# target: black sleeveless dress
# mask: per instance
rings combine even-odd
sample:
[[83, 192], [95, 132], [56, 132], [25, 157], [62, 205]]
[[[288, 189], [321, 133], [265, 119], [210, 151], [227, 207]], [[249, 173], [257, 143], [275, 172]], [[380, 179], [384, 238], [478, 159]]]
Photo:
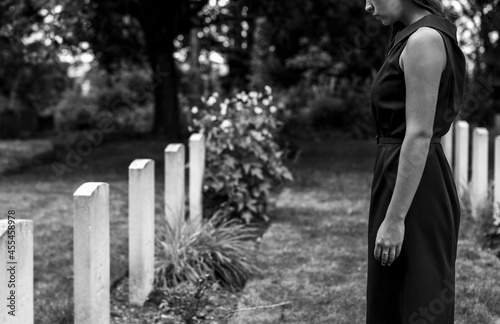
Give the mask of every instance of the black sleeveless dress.
[[[460, 204], [452, 172], [440, 143], [440, 138], [447, 133], [462, 106], [465, 75], [465, 58], [457, 43], [456, 26], [446, 19], [430, 14], [406, 27], [399, 32], [385, 62], [374, 80], [371, 91], [372, 111], [378, 144], [374, 168], [369, 214], [368, 237], [367, 312], [366, 324], [400, 324], [417, 323], [454, 324], [455, 280], [455, 265], [460, 217]], [[406, 128], [405, 115], [405, 102], [406, 96], [404, 74], [399, 65], [399, 59], [410, 35], [421, 27], [431, 27], [440, 33], [444, 41], [447, 54], [447, 62], [441, 78], [433, 129], [433, 136], [422, 177], [405, 220], [405, 234], [401, 253], [391, 266], [382, 266], [373, 256], [377, 231], [385, 217], [395, 185], [400, 151]]]

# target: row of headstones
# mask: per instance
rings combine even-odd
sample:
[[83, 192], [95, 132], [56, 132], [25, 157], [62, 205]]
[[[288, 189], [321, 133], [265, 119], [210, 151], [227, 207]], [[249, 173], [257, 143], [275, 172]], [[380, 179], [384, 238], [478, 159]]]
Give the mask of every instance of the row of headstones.
[[[481, 210], [487, 206], [488, 202], [488, 197], [489, 181], [488, 177], [489, 147], [489, 132], [486, 128], [480, 127], [474, 128], [472, 132], [472, 145], [470, 145], [470, 125], [465, 121], [455, 121], [449, 131], [442, 139], [442, 145], [448, 161], [453, 171], [459, 197], [470, 199], [472, 216], [477, 217]], [[498, 204], [500, 204], [500, 135], [495, 137], [494, 150], [493, 201], [495, 208], [495, 213], [497, 213]], [[471, 167], [469, 179], [469, 166]], [[470, 153], [470, 146], [472, 150]]]
[[[81, 185], [73, 194], [74, 238], [74, 303], [75, 317], [74, 322], [79, 324], [110, 323], [110, 253], [109, 184], [102, 182], [89, 182]], [[142, 306], [153, 288], [154, 274], [155, 218], [155, 196], [154, 161], [150, 159], [135, 159], [129, 167], [129, 301], [131, 305]], [[0, 323], [19, 324], [34, 323], [33, 292], [33, 221], [17, 219], [9, 225], [9, 220], [0, 220], [0, 288]], [[165, 150], [165, 217], [170, 227], [175, 230], [180, 228], [184, 219], [185, 150], [183, 144], [169, 144]], [[200, 134], [193, 134], [189, 141], [189, 222], [198, 227], [202, 219], [202, 184], [205, 160], [205, 137]], [[15, 245], [13, 253], [6, 253]]]

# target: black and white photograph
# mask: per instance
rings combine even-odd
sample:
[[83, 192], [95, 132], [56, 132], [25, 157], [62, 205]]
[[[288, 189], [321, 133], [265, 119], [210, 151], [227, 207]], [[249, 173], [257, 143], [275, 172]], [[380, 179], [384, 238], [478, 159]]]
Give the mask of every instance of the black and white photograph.
[[0, 0], [0, 324], [500, 324], [500, 0]]

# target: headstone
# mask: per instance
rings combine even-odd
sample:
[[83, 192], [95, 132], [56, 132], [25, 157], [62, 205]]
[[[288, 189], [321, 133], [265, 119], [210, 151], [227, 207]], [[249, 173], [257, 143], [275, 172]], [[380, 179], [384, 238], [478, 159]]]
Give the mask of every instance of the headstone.
[[110, 324], [110, 243], [109, 220], [109, 184], [99, 182], [89, 182], [83, 184], [75, 191], [73, 199], [74, 229], [74, 296], [75, 324]]
[[469, 152], [469, 124], [465, 121], [456, 121], [454, 133], [455, 133], [455, 145], [454, 166], [454, 170], [455, 180], [459, 196], [461, 197], [465, 194], [468, 183]]
[[448, 132], [442, 137], [442, 144], [443, 150], [450, 166], [450, 169], [453, 165], [453, 137], [454, 131], [453, 133], [454, 128], [454, 124], [452, 123], [450, 128]]
[[165, 214], [167, 222], [174, 233], [180, 230], [185, 217], [185, 149], [183, 144], [169, 144], [165, 150], [165, 202]]
[[475, 128], [473, 133], [472, 160], [471, 188], [472, 190], [471, 195], [472, 213], [473, 217], [477, 217], [479, 212], [484, 208], [487, 200], [488, 188], [488, 144], [489, 134], [486, 128]]
[[17, 324], [30, 324], [34, 323], [33, 284], [33, 222], [29, 220], [14, 219], [19, 215], [11, 214], [11, 218], [0, 220], [0, 298], [1, 302], [0, 307], [0, 323]]
[[189, 139], [189, 150], [190, 148], [189, 161], [189, 216], [191, 224], [201, 224], [203, 203], [202, 199], [203, 187], [203, 181], [205, 161], [205, 136], [202, 134], [192, 134]]
[[136, 306], [143, 306], [153, 288], [154, 276], [155, 229], [155, 164], [153, 160], [149, 159], [136, 159], [129, 165], [129, 304]]
[[497, 219], [500, 219], [500, 135], [499, 135], [495, 137], [494, 160], [494, 212]]

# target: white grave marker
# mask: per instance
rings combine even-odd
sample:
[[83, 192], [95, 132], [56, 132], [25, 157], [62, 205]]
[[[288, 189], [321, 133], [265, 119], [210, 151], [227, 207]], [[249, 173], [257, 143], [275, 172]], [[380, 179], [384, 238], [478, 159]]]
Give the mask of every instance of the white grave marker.
[[203, 134], [191, 134], [189, 141], [190, 156], [189, 167], [189, 210], [190, 214], [189, 215], [190, 221], [194, 224], [201, 224], [202, 216], [202, 203], [203, 181], [205, 161], [205, 138]]
[[454, 169], [455, 181], [457, 186], [457, 190], [460, 197], [464, 197], [463, 196], [468, 185], [469, 152], [469, 124], [465, 121], [457, 121], [455, 124], [455, 148], [454, 165]]
[[99, 182], [89, 182], [83, 184], [75, 191], [73, 199], [74, 229], [74, 296], [75, 324], [110, 324], [110, 243], [109, 220], [109, 184]]
[[500, 135], [499, 135], [495, 137], [494, 160], [494, 211], [497, 218], [500, 216]]
[[181, 228], [185, 215], [185, 149], [183, 144], [169, 144], [166, 148], [164, 153], [165, 157], [165, 183], [164, 206], [166, 219], [171, 229], [177, 232]]
[[129, 165], [129, 301], [131, 305], [142, 307], [153, 288], [154, 276], [155, 229], [155, 164], [153, 160], [149, 159], [136, 159]]
[[33, 221], [17, 219], [21, 215], [11, 214], [10, 221], [7, 219], [0, 220], [0, 263], [1, 267], [0, 276], [0, 323], [11, 324], [34, 324], [33, 289]]
[[486, 128], [476, 128], [473, 133], [472, 160], [471, 188], [472, 190], [471, 195], [472, 213], [473, 217], [477, 217], [480, 210], [484, 208], [487, 200], [488, 186], [488, 142], [489, 134]]

